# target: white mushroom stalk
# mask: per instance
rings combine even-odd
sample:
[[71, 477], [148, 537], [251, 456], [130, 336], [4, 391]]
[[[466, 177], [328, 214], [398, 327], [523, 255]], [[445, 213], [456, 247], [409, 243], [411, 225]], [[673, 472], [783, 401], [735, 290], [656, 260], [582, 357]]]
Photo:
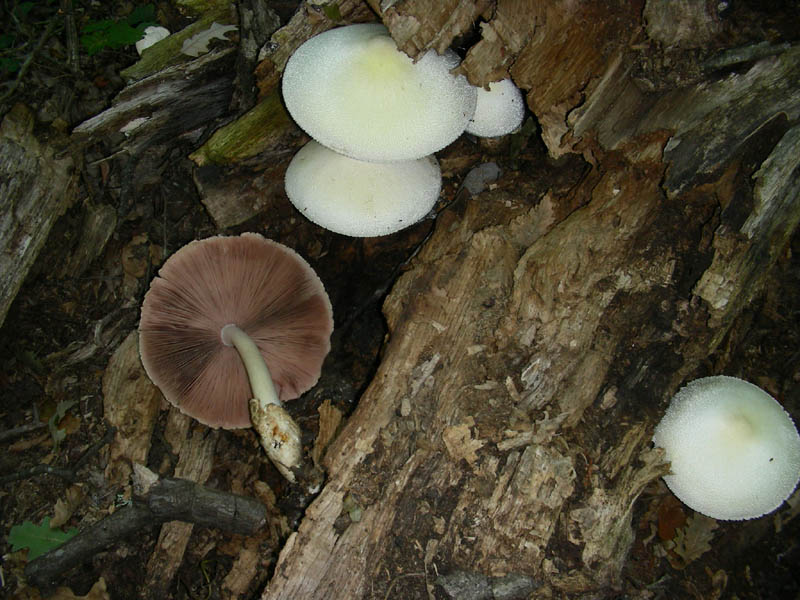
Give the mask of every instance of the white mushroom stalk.
[[295, 483], [295, 477], [291, 469], [300, 465], [302, 456], [301, 432], [299, 427], [281, 404], [267, 365], [258, 347], [249, 335], [235, 324], [228, 324], [221, 329], [221, 338], [224, 345], [234, 347], [239, 354], [248, 376], [253, 396], [249, 403], [250, 415], [254, 429], [258, 432], [261, 444], [270, 460], [287, 480]]

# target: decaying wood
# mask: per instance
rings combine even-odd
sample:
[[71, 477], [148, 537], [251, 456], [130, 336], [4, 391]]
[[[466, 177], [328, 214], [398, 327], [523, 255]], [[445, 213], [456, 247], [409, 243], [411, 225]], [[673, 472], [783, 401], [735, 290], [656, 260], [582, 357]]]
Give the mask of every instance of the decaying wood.
[[368, 3], [390, 30], [394, 39], [401, 50], [413, 58], [417, 58], [423, 52], [431, 48], [442, 55], [453, 43], [454, 39], [469, 32], [480, 19], [490, 16], [496, 3], [492, 0], [480, 0], [476, 2], [461, 2], [457, 0], [450, 0], [433, 3], [422, 0], [407, 0], [403, 2], [389, 2], [377, 0], [368, 0]]
[[247, 167], [207, 165], [194, 168], [193, 178], [203, 204], [215, 223], [220, 228], [228, 228], [244, 222], [258, 214], [271, 210], [284, 192], [283, 176], [291, 154], [275, 164], [255, 171]]
[[215, 49], [185, 64], [174, 65], [127, 86], [115, 99], [112, 107], [77, 126], [73, 131], [73, 138], [78, 142], [87, 143], [100, 137], [117, 137], [124, 134], [119, 148], [135, 156], [149, 145], [174, 139], [204, 126], [226, 112], [232, 95], [232, 68], [237, 48], [232, 44], [226, 47]]
[[[633, 504], [646, 485], [667, 472], [662, 455], [650, 445], [652, 426], [665, 401], [686, 378], [703, 370], [706, 357], [722, 344], [735, 318], [762, 290], [766, 276], [800, 221], [799, 48], [772, 47], [767, 55], [749, 52], [734, 72], [720, 73], [716, 57], [687, 66], [686, 77], [664, 78], [646, 65], [644, 47], [675, 35], [680, 48], [691, 45], [693, 30], [710, 46], [719, 42], [719, 28], [707, 3], [684, 0], [644, 6], [622, 2], [445, 2], [436, 11], [424, 2], [365, 2], [342, 0], [325, 4], [307, 3], [262, 49], [256, 75], [262, 103], [220, 131], [192, 157], [200, 164], [195, 177], [207, 208], [220, 228], [240, 223], [268, 206], [281, 163], [251, 179], [248, 168], [284, 157], [302, 138], [277, 107], [279, 74], [293, 50], [312, 35], [343, 23], [373, 20], [377, 12], [408, 53], [445, 46], [478, 25], [481, 40], [470, 48], [460, 70], [477, 86], [510, 75], [523, 90], [551, 156], [580, 155], [591, 165], [577, 185], [539, 190], [526, 184], [524, 172], [477, 195], [463, 194], [437, 217], [436, 230], [387, 297], [384, 310], [390, 331], [375, 378], [321, 460], [329, 479], [282, 551], [262, 599], [427, 598], [435, 592], [464, 600], [463, 584], [498, 595], [497, 584], [548, 597], [616, 588], [631, 544]], [[79, 127], [75, 136], [106, 136], [128, 129], [120, 147], [132, 152], [199, 128], [229, 110], [233, 53], [224, 47], [179, 67], [169, 67], [128, 87], [107, 112]], [[109, 467], [111, 481], [125, 481], [127, 460], [143, 461], [160, 396], [135, 384], [143, 376], [130, 338], [109, 366], [104, 392], [108, 404], [129, 388], [149, 403], [140, 418], [123, 413], [115, 423], [128, 443], [137, 439], [143, 447], [116, 446]], [[209, 477], [217, 437], [172, 408], [164, 435], [179, 460], [175, 475], [201, 483]], [[167, 522], [149, 562], [145, 595], [159, 597], [182, 561], [192, 525]], [[248, 588], [260, 563], [255, 541], [246, 541], [223, 587], [232, 598]], [[675, 25], [657, 7], [687, 7], [693, 19]], [[240, 137], [261, 119], [277, 121], [276, 132]]]
[[268, 4], [257, 0], [245, 0], [236, 3], [240, 26], [239, 35], [239, 54], [237, 58], [235, 92], [232, 107], [237, 113], [246, 111], [253, 107], [257, 99], [257, 88], [255, 84], [255, 67], [258, 61], [258, 55], [261, 49], [275, 31], [280, 28], [280, 18]]
[[0, 127], [0, 325], [4, 320], [11, 304], [46, 240], [55, 221], [73, 201], [75, 193], [74, 160], [69, 156], [58, 156], [55, 148], [39, 140], [34, 134], [34, 115], [25, 107], [17, 104], [4, 118]]
[[103, 382], [104, 419], [116, 430], [105, 472], [106, 479], [112, 485], [127, 485], [134, 463], [146, 463], [152, 433], [162, 400], [161, 393], [148, 377], [141, 364], [138, 346], [138, 331], [131, 331], [112, 356], [106, 369]]
[[[436, 573], [522, 574], [542, 583], [543, 594], [580, 593], [620, 586], [620, 573], [632, 539], [632, 505], [644, 486], [667, 471], [660, 452], [649, 447], [652, 424], [670, 395], [719, 345], [744, 305], [761, 293], [764, 277], [796, 227], [800, 211], [796, 57], [794, 49], [760, 61], [738, 73], [671, 92], [643, 93], [632, 76], [637, 58], [628, 46], [643, 30], [636, 8], [622, 4], [558, 2], [522, 13], [512, 2], [499, 2], [481, 42], [468, 54], [463, 67], [475, 84], [506, 69], [525, 89], [551, 155], [580, 152], [596, 166], [576, 188], [532, 196], [500, 188], [460, 202], [438, 216], [436, 230], [407, 273], [397, 281], [383, 308], [391, 331], [374, 379], [323, 461], [330, 479], [283, 550], [262, 599], [335, 598], [428, 597]], [[497, 59], [511, 48], [507, 63]]]
[[262, 97], [271, 93], [278, 85], [283, 68], [291, 55], [304, 41], [317, 34], [339, 25], [359, 22], [374, 21], [375, 17], [365, 2], [358, 0], [335, 0], [325, 3], [302, 3], [295, 14], [287, 24], [275, 32], [259, 54], [259, 63], [256, 69], [256, 80]]
[[102, 253], [115, 230], [117, 222], [117, 211], [108, 204], [93, 204], [87, 201], [84, 220], [80, 230], [78, 246], [66, 259], [63, 266], [58, 274], [60, 278], [78, 277], [84, 274], [94, 260]]
[[211, 163], [221, 165], [240, 163], [263, 153], [267, 153], [267, 160], [286, 153], [286, 145], [304, 135], [301, 130], [295, 125], [282, 103], [280, 95], [276, 89], [260, 101], [256, 106], [234, 122], [217, 130], [208, 141], [189, 157], [201, 166]]
[[222, 0], [205, 0], [198, 2], [181, 2], [181, 9], [196, 19], [181, 30], [174, 33], [144, 51], [139, 61], [119, 73], [128, 81], [137, 81], [166, 70], [170, 67], [179, 67], [193, 61], [191, 57], [182, 52], [184, 42], [208, 29], [215, 22], [224, 25], [235, 25], [237, 21], [236, 4]]
[[135, 496], [131, 503], [85, 529], [59, 547], [31, 561], [26, 568], [26, 577], [38, 587], [48, 587], [65, 571], [90, 559], [97, 553], [134, 534], [139, 533], [166, 521], [179, 521], [217, 528], [234, 533], [252, 535], [266, 524], [266, 507], [255, 499], [207, 488], [185, 479], [164, 478], [157, 481], [142, 495]]
[[676, 46], [698, 47], [710, 41], [720, 33], [721, 26], [718, 15], [719, 5], [710, 4], [702, 0], [668, 0], [661, 2], [646, 2], [643, 13], [643, 17], [648, 36], [651, 39], [667, 46]]
[[[201, 484], [205, 483], [210, 475], [214, 459], [214, 450], [219, 432], [201, 426], [173, 407], [170, 411], [170, 418], [177, 426], [173, 428], [174, 439], [180, 445], [173, 448], [179, 457], [174, 476]], [[147, 563], [146, 583], [140, 590], [141, 597], [154, 599], [164, 597], [176, 571], [182, 562], [186, 548], [194, 526], [193, 522], [179, 521], [163, 523], [156, 545]]]

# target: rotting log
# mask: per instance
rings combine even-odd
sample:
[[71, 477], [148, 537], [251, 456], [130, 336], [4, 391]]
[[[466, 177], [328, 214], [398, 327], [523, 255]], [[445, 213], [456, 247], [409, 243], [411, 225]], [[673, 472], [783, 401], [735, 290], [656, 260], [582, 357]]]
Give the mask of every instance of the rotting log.
[[[464, 68], [476, 85], [506, 69], [524, 89], [551, 155], [579, 152], [594, 166], [579, 185], [567, 191], [532, 195], [513, 178], [474, 198], [461, 200], [439, 215], [434, 234], [394, 286], [383, 307], [390, 331], [376, 376], [323, 461], [330, 479], [286, 544], [261, 599], [428, 598], [437, 589], [436, 576], [468, 572], [488, 577], [520, 576], [544, 598], [618, 588], [632, 538], [631, 514], [643, 487], [667, 471], [660, 452], [651, 448], [652, 425], [682, 381], [708, 369], [704, 359], [716, 350], [745, 306], [761, 294], [766, 276], [800, 220], [800, 140], [797, 48], [785, 48], [725, 72], [690, 69], [693, 79], [678, 90], [642, 81], [644, 51], [632, 47], [648, 40], [639, 10], [624, 3], [560, 3], [539, 7], [541, 18], [518, 12], [530, 4], [497, 1], [493, 19], [481, 26], [485, 38], [468, 53]], [[439, 32], [443, 23], [431, 23], [419, 31]]]
[[80, 143], [90, 143], [97, 138], [124, 135], [119, 149], [135, 156], [149, 145], [162, 143], [198, 129], [224, 114], [228, 107], [232, 93], [232, 76], [231, 69], [235, 56], [235, 47], [229, 46], [208, 52], [187, 63], [168, 67], [127, 86], [114, 100], [112, 107], [77, 126], [73, 131], [73, 139]]
[[70, 155], [59, 156], [56, 147], [37, 138], [34, 132], [35, 119], [29, 108], [17, 104], [4, 118], [0, 127], [0, 326], [4, 320], [11, 304], [46, 240], [55, 221], [73, 201], [76, 191], [73, 159]]
[[[736, 316], [762, 291], [763, 281], [800, 219], [797, 49], [780, 45], [766, 53], [743, 51], [744, 61], [685, 54], [682, 76], [652, 68], [659, 45], [650, 43], [640, 4], [561, 1], [549, 4], [498, 0], [481, 4], [469, 18], [481, 18], [481, 41], [471, 47], [461, 69], [476, 86], [510, 74], [524, 90], [550, 155], [579, 154], [591, 165], [582, 181], [568, 189], [533, 192], [526, 173], [507, 173], [494, 190], [459, 200], [439, 215], [435, 232], [391, 291], [384, 308], [390, 332], [375, 378], [323, 460], [330, 479], [285, 547], [262, 598], [425, 598], [458, 580], [521, 581], [544, 597], [620, 587], [620, 572], [630, 547], [632, 506], [643, 487], [666, 471], [659, 452], [649, 448], [650, 432], [666, 400], [723, 341]], [[231, 58], [219, 49], [185, 67], [168, 69], [128, 88], [109, 111], [91, 122], [95, 136], [114, 132], [144, 115], [145, 99], [164, 81], [178, 90], [213, 90], [213, 115], [224, 113]], [[263, 100], [273, 93], [290, 52], [311, 35], [344, 22], [371, 19], [366, 3], [343, 0], [324, 5], [304, 3], [295, 17], [264, 48], [256, 75]], [[369, 2], [399, 39], [403, 34], [410, 50], [438, 47], [470, 32], [468, 12], [426, 11], [425, 2]], [[122, 145], [134, 151], [176, 134], [156, 127], [187, 104], [164, 104]], [[255, 161], [274, 150], [269, 144], [258, 146], [256, 157], [224, 142], [213, 162]], [[151, 560], [150, 580], [170, 548], [183, 549], [188, 532], [168, 538], [166, 532]], [[693, 2], [704, 42], [714, 49], [716, 33], [705, 3]], [[221, 199], [226, 193], [221, 178], [201, 175], [197, 179]], [[651, 31], [660, 38], [674, 35], [656, 27], [658, 3], [647, 3]], [[212, 456], [198, 434], [198, 455]]]

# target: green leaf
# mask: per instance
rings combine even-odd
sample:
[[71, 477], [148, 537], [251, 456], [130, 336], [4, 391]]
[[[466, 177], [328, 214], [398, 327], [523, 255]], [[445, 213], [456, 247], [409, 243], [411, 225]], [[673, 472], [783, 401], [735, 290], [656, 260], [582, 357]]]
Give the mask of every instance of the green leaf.
[[155, 24], [155, 7], [151, 4], [136, 7], [125, 20], [119, 22], [108, 19], [97, 21], [91, 21], [82, 27], [80, 41], [87, 53], [93, 55], [106, 48], [118, 48], [136, 43], [143, 37], [145, 28]]
[[134, 26], [145, 23], [149, 25], [153, 25], [156, 17], [154, 5], [152, 4], [136, 6], [129, 15], [126, 20], [129, 25]]
[[37, 526], [30, 521], [26, 521], [22, 524], [13, 526], [9, 532], [8, 540], [12, 547], [12, 552], [25, 548], [29, 548], [28, 560], [32, 560], [41, 555], [59, 546], [77, 534], [78, 530], [74, 527], [65, 532], [59, 529], [50, 529], [50, 517], [45, 517], [41, 525]]
[[115, 24], [115, 21], [108, 19], [103, 20], [90, 22], [83, 26], [81, 30], [82, 34], [88, 34], [98, 32], [103, 32], [108, 30], [111, 26]]
[[23, 2], [18, 5], [15, 10], [17, 18], [24, 19], [30, 12], [34, 6], [34, 2], [29, 1], [27, 2]]
[[15, 41], [15, 36], [10, 34], [5, 34], [0, 34], [0, 49], [7, 49], [13, 46]]

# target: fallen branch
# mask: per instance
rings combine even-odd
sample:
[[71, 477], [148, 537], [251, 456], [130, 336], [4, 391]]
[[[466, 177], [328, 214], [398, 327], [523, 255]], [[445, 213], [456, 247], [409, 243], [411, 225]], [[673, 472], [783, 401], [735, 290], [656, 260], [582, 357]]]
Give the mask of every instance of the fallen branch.
[[180, 520], [244, 535], [254, 534], [267, 522], [267, 508], [256, 499], [211, 489], [183, 479], [164, 478], [152, 485], [144, 497], [135, 497], [130, 504], [88, 527], [59, 547], [34, 559], [26, 566], [25, 574], [29, 582], [38, 587], [48, 587], [67, 570], [88, 560], [97, 553], [113, 545], [127, 536], [161, 524], [167, 521]]

